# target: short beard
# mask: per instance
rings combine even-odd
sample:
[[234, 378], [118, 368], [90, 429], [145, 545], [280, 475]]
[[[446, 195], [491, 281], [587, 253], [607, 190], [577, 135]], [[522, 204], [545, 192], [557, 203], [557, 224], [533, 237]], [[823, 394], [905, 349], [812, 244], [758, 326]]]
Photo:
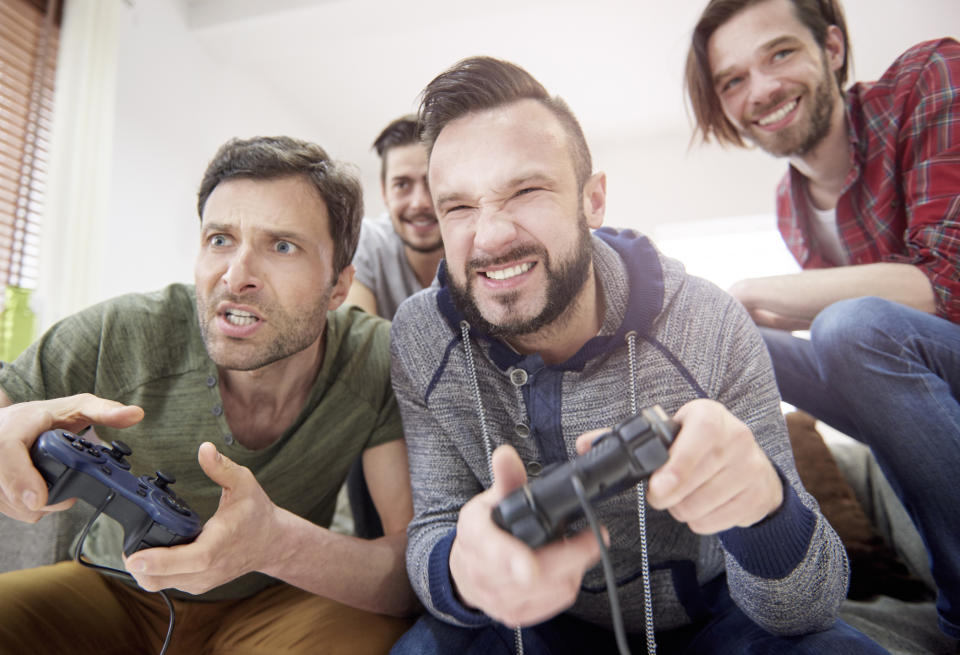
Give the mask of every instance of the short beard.
[[764, 144], [752, 135], [752, 131], [743, 134], [751, 141], [770, 154], [776, 157], [801, 157], [807, 155], [819, 145], [828, 135], [831, 127], [830, 121], [834, 110], [836, 99], [833, 94], [833, 88], [836, 82], [827, 62], [825, 55], [822, 55], [823, 75], [814, 89], [812, 112], [806, 133], [801, 135], [801, 140], [797, 143], [792, 143], [789, 134], [783, 139], [774, 138], [773, 143]]
[[443, 249], [443, 242], [441, 238], [438, 238], [436, 242], [426, 245], [420, 245], [414, 244], [402, 237], [400, 238], [405, 247], [414, 252], [425, 254], [434, 253]]
[[216, 317], [205, 309], [214, 308], [222, 301], [251, 302], [248, 298], [233, 298], [227, 294], [207, 303], [197, 293], [197, 311], [200, 330], [208, 355], [217, 366], [225, 369], [243, 371], [256, 370], [305, 350], [323, 335], [326, 324], [326, 314], [334, 288], [332, 284], [314, 306], [304, 308], [294, 317], [276, 307], [266, 307], [276, 329], [276, 338], [250, 353], [243, 342], [233, 343], [228, 336], [216, 341], [210, 326]]
[[[461, 286], [448, 274], [449, 286], [453, 302], [470, 324], [485, 334], [500, 338], [516, 337], [535, 333], [548, 326], [559, 327], [579, 300], [581, 292], [587, 281], [593, 258], [593, 253], [590, 232], [582, 215], [578, 226], [579, 236], [573, 257], [560, 263], [554, 272], [548, 253], [542, 246], [527, 246], [518, 248], [492, 261], [484, 262], [485, 267], [516, 260], [535, 253], [547, 272], [547, 286], [544, 306], [536, 316], [495, 325], [487, 320], [482, 314], [472, 295], [474, 280], [473, 269], [478, 268], [476, 262], [467, 266], [467, 281], [465, 286]], [[499, 297], [498, 302], [508, 307], [514, 304], [519, 296], [516, 292]]]

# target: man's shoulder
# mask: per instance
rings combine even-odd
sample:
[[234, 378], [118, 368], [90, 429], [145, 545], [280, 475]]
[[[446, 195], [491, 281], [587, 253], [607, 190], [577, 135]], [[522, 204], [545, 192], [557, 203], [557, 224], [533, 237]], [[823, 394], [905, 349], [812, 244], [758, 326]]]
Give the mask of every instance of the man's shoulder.
[[395, 231], [392, 223], [388, 214], [384, 213], [374, 217], [367, 217], [362, 221], [359, 248], [368, 249], [380, 249], [403, 244], [402, 243]]
[[[954, 38], [940, 38], [919, 43], [904, 51], [886, 70], [880, 78], [875, 81], [864, 81], [853, 84], [847, 92], [847, 99], [851, 112], [865, 111], [867, 105], [880, 101], [889, 102], [886, 98], [891, 96], [905, 100], [915, 94], [939, 93], [945, 85], [952, 87], [957, 84], [955, 76], [950, 71], [956, 71], [960, 65], [960, 44]], [[927, 80], [921, 83], [922, 78]]]
[[392, 321], [391, 334], [392, 339], [405, 339], [419, 333], [433, 335], [450, 332], [449, 324], [440, 309], [439, 296], [444, 289], [435, 285], [426, 288], [408, 297], [399, 307]]
[[334, 353], [341, 366], [372, 368], [385, 370], [389, 364], [390, 322], [376, 315], [371, 314], [353, 305], [344, 305], [327, 314], [327, 350]]

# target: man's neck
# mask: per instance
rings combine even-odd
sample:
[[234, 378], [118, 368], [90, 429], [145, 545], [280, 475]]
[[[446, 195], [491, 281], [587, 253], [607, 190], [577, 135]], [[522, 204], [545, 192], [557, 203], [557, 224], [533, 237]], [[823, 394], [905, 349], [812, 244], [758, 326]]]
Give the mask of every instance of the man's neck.
[[514, 349], [523, 354], [539, 353], [546, 364], [557, 364], [567, 360], [579, 351], [584, 344], [600, 332], [605, 311], [602, 292], [592, 264], [586, 283], [561, 316], [534, 334], [511, 337], [506, 340]]
[[406, 257], [418, 280], [422, 288], [428, 287], [432, 282], [436, 275], [437, 269], [444, 253], [442, 246], [430, 252], [422, 252], [414, 250], [405, 245], [404, 249]]
[[247, 371], [230, 370], [218, 367], [221, 393], [225, 417], [236, 440], [248, 448], [256, 450], [267, 447], [279, 439], [301, 413], [309, 397], [323, 362], [324, 356], [326, 329], [323, 334], [308, 348], [258, 369]]
[[845, 115], [845, 104], [841, 101], [835, 104], [830, 129], [826, 136], [815, 148], [805, 155], [790, 158], [791, 164], [806, 178], [809, 196], [814, 206], [821, 210], [828, 210], [836, 207], [851, 166], [851, 147]]

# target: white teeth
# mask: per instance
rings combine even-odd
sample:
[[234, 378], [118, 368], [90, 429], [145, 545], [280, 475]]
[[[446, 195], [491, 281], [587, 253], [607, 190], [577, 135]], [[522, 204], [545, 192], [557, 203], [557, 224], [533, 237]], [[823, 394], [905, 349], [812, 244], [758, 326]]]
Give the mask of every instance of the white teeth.
[[225, 318], [230, 324], [238, 326], [244, 326], [253, 324], [258, 320], [256, 316], [248, 312], [240, 310], [228, 310], [225, 314]]
[[770, 125], [786, 117], [798, 104], [798, 100], [796, 98], [795, 100], [776, 111], [758, 120], [757, 123], [762, 126]]
[[511, 278], [526, 272], [531, 269], [534, 263], [528, 262], [505, 269], [484, 272], [488, 278], [498, 280], [503, 280]]

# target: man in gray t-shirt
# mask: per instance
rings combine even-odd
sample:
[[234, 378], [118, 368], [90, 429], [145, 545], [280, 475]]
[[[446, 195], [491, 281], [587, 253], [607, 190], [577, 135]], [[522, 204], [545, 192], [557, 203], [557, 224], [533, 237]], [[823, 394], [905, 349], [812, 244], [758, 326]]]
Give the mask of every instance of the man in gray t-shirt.
[[[376, 139], [373, 145], [381, 159], [381, 191], [388, 211], [376, 218], [363, 220], [359, 243], [353, 261], [355, 277], [345, 302], [358, 305], [369, 313], [392, 319], [398, 307], [408, 297], [432, 284], [443, 253], [443, 246], [427, 183], [427, 154], [419, 139], [418, 123], [415, 116], [405, 116], [391, 122]], [[352, 467], [345, 485], [353, 521], [353, 531], [358, 537], [377, 538], [383, 533], [359, 463]], [[343, 514], [345, 502], [342, 491], [337, 514]]]
[[405, 116], [390, 123], [375, 140], [374, 147], [381, 158], [381, 191], [388, 212], [374, 219], [366, 219], [362, 225], [360, 241], [353, 262], [357, 273], [346, 301], [357, 305], [372, 313], [391, 320], [399, 304], [409, 296], [431, 284], [443, 254], [443, 246], [427, 183], [427, 154], [420, 142], [416, 117]]

